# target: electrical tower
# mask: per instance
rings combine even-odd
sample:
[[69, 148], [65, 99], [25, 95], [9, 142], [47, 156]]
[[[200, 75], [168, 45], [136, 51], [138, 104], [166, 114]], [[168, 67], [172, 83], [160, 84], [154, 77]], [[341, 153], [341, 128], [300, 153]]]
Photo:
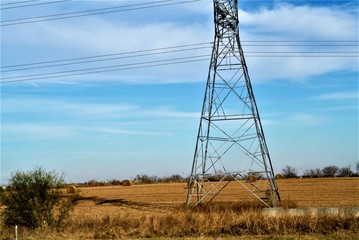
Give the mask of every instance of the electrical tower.
[[[280, 197], [262, 127], [245, 60], [239, 36], [238, 19], [238, 0], [214, 0], [214, 12], [215, 34], [209, 71], [199, 127], [191, 174], [188, 185], [187, 206], [208, 202], [221, 193], [225, 192], [224, 189], [231, 183], [236, 183], [239, 187], [233, 189], [242, 193], [259, 200], [268, 207], [275, 206]], [[233, 194], [232, 189], [231, 192], [225, 194]]]

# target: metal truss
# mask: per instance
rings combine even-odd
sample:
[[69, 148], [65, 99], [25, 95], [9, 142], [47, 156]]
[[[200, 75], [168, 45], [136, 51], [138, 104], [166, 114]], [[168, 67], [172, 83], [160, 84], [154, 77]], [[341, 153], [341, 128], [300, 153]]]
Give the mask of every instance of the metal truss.
[[229, 183], [238, 183], [238, 191], [248, 191], [254, 198], [259, 200], [267, 207], [275, 206], [280, 197], [263, 131], [244, 56], [239, 37], [238, 20], [238, 5], [237, 0], [214, 0], [214, 11], [215, 33], [213, 48], [199, 127], [191, 174], [188, 185], [187, 206], [208, 202], [215, 198]]

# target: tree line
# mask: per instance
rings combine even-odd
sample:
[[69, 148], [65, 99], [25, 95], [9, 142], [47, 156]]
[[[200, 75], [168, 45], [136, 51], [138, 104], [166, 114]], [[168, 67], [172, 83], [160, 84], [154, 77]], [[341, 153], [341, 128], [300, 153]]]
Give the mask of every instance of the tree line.
[[[178, 174], [174, 174], [169, 176], [163, 177], [159, 177], [155, 175], [139, 174], [134, 178], [135, 179], [130, 180], [133, 184], [144, 184], [165, 183], [176, 183], [187, 182], [189, 178], [184, 177]], [[100, 181], [92, 179], [92, 180], [82, 183], [77, 183], [74, 185], [81, 186], [87, 186], [91, 187], [96, 186], [106, 186], [123, 185], [123, 181], [128, 181], [128, 180], [124, 180], [122, 181], [117, 179], [113, 179], [106, 181]]]
[[[357, 164], [355, 173], [350, 167], [340, 167], [333, 165], [326, 166], [322, 168], [318, 168], [306, 169], [302, 175], [298, 174], [297, 168], [287, 165], [282, 169], [280, 174], [277, 174], [277, 178], [314, 178], [337, 177], [359, 177], [359, 162]], [[142, 174], [138, 174], [135, 178], [130, 181], [136, 184], [144, 184], [167, 183], [181, 183], [188, 182], [189, 177], [184, 177], [178, 174], [174, 174], [170, 176], [164, 177], [159, 177], [155, 175]], [[122, 185], [123, 181], [115, 179], [111, 179], [113, 180], [103, 181], [91, 180], [87, 182], [82, 183], [78, 183], [75, 185], [82, 186], [105, 186]], [[223, 172], [219, 172], [217, 175], [211, 176], [210, 181], [218, 181], [224, 177]], [[254, 177], [264, 179], [265, 177], [258, 174]], [[242, 177], [247, 180], [251, 175], [245, 176]]]
[[287, 165], [283, 168], [281, 172], [281, 176], [284, 178], [300, 178], [298, 177], [307, 178], [314, 178], [335, 177], [359, 177], [359, 161], [356, 165], [356, 172], [353, 171], [350, 167], [351, 166], [344, 167], [340, 167], [333, 165], [326, 166], [322, 168], [318, 168], [306, 169], [301, 176], [300, 174], [299, 176], [297, 169], [291, 166]]

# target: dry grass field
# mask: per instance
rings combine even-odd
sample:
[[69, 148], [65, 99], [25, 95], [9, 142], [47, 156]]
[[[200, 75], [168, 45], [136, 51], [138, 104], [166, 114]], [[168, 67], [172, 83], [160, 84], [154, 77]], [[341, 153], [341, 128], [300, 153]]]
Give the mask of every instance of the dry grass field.
[[[185, 210], [183, 206], [187, 193], [186, 184], [182, 183], [173, 183], [169, 184], [161, 184], [121, 186], [85, 187], [77, 189], [82, 197], [72, 214], [69, 224], [64, 228], [57, 231], [46, 229], [32, 231], [19, 229], [23, 239], [115, 239], [163, 238], [186, 237], [190, 239], [293, 239], [355, 239], [359, 234], [359, 217], [350, 212], [345, 214], [307, 215], [301, 216], [283, 215], [274, 217], [264, 215], [260, 209], [251, 204], [254, 199], [236, 184], [229, 184], [222, 194], [216, 198], [212, 208]], [[339, 207], [344, 208], [359, 207], [359, 178], [323, 178], [319, 179], [283, 179], [277, 180], [281, 196], [285, 206], [295, 206], [299, 208], [330, 207]], [[2, 228], [0, 232], [4, 235], [3, 239], [13, 239], [11, 230]]]
[[[116, 214], [118, 207], [123, 207], [135, 209], [140, 208], [140, 209], [151, 208], [163, 210], [175, 208], [183, 204], [186, 198], [187, 192], [186, 183], [170, 183], [168, 184], [134, 185], [129, 187], [117, 186], [95, 187], [87, 187], [79, 189], [83, 197], [89, 200], [83, 201], [76, 207], [76, 214], [82, 215], [84, 214], [93, 215]], [[359, 207], [359, 178], [323, 178], [313, 179], [306, 178], [302, 179], [282, 179], [278, 180], [278, 185], [282, 200], [285, 202], [294, 202], [298, 208], [323, 207]], [[238, 184], [230, 183], [221, 194], [217, 196], [216, 201], [246, 201], [244, 202], [253, 201], [253, 197], [246, 191], [241, 188]]]

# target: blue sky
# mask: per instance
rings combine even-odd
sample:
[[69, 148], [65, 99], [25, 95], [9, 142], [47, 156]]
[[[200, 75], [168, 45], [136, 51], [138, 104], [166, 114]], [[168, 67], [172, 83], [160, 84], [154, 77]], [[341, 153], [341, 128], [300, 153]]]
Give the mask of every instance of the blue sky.
[[[214, 33], [212, 10], [212, 1], [202, 0], [153, 8], [130, 10], [120, 12], [5, 26], [1, 26], [1, 51], [2, 81], [32, 79], [27, 81], [1, 84], [1, 182], [5, 183], [13, 171], [31, 169], [37, 166], [66, 173], [66, 180], [70, 182], [81, 182], [93, 179], [102, 180], [134, 178], [137, 174], [164, 176], [175, 174], [186, 176], [190, 173], [209, 62], [210, 46]], [[240, 34], [267, 142], [275, 171], [279, 173], [286, 164], [298, 169], [300, 173], [306, 169], [335, 165], [342, 167], [350, 165], [353, 170], [358, 158], [358, 1], [239, 1]], [[58, 3], [18, 7], [25, 4], [12, 1], [3, 1], [2, 8], [15, 7], [2, 10], [2, 24], [6, 20], [130, 5], [148, 1], [86, 1], [74, 0]], [[150, 55], [78, 64], [53, 66], [44, 68], [22, 67], [27, 69], [6, 72], [6, 66], [111, 54], [186, 45], [202, 43], [184, 51]], [[87, 69], [170, 59], [183, 59], [188, 57], [202, 61], [82, 75], [42, 78], [40, 74]], [[34, 75], [34, 77], [18, 78], [25, 75]], [[30, 4], [41, 3], [46, 1], [35, 1]]]

